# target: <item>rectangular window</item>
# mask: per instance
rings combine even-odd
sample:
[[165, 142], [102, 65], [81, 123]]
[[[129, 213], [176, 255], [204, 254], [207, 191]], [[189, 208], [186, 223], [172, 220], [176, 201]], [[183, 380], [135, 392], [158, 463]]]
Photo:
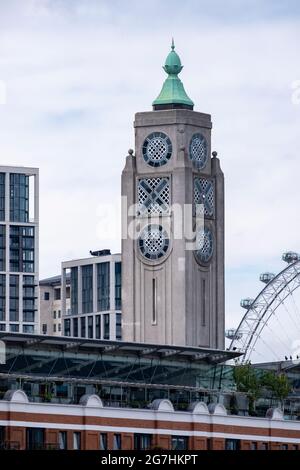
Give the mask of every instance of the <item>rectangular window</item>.
[[205, 279], [202, 279], [202, 291], [201, 295], [202, 299], [202, 309], [201, 322], [202, 326], [205, 326], [206, 324], [206, 297], [205, 299], [206, 291], [206, 284]]
[[116, 338], [117, 340], [121, 340], [122, 338], [122, 330], [121, 319], [121, 315], [120, 313], [116, 313]]
[[298, 445], [297, 444], [293, 444], [292, 446], [292, 450], [298, 450]]
[[9, 331], [12, 332], [19, 332], [19, 325], [17, 324], [10, 324], [9, 327]]
[[44, 449], [45, 439], [45, 430], [41, 428], [27, 428], [26, 431], [26, 450], [35, 450]]
[[48, 292], [44, 292], [44, 299], [45, 301], [49, 301], [50, 299], [50, 293]]
[[10, 176], [10, 221], [19, 222], [29, 222], [29, 176], [23, 174], [11, 173]]
[[61, 310], [58, 310], [58, 317], [60, 320], [61, 316]]
[[69, 299], [70, 297], [70, 286], [67, 286], [66, 289], [66, 299]]
[[105, 433], [101, 433], [100, 436], [100, 450], [107, 450], [107, 434]]
[[225, 450], [240, 450], [240, 440], [234, 439], [226, 439], [225, 442]]
[[23, 325], [23, 332], [26, 333], [30, 334], [34, 334], [34, 325]]
[[261, 442], [260, 449], [263, 450], [268, 450], [268, 443], [263, 442], [262, 444]]
[[81, 337], [84, 338], [86, 337], [86, 319], [85, 317], [81, 317], [80, 319], [81, 327]]
[[56, 333], [56, 324], [53, 324], [53, 332]]
[[282, 444], [281, 446], [281, 450], [288, 450], [288, 444]]
[[19, 321], [19, 276], [17, 275], [10, 275], [9, 278], [10, 285], [9, 286], [10, 303], [9, 314], [9, 320], [13, 322], [18, 321]]
[[88, 318], [88, 338], [93, 338], [93, 318], [94, 317], [90, 316]]
[[67, 450], [67, 432], [65, 431], [60, 431], [58, 437], [59, 449], [62, 450]]
[[5, 271], [6, 251], [5, 249], [6, 245], [6, 235], [5, 237], [6, 232], [5, 225], [0, 225], [0, 271]]
[[93, 266], [91, 265], [85, 265], [87, 266], [82, 266], [82, 312], [85, 313], [89, 313], [93, 312]]
[[157, 300], [156, 283], [156, 279], [152, 279], [152, 323], [154, 326], [157, 322]]
[[110, 309], [110, 263], [108, 262], [97, 264], [97, 303], [98, 311], [106, 311]]
[[70, 336], [71, 332], [70, 331], [70, 319], [65, 319], [64, 322], [64, 332], [65, 336]]
[[59, 323], [58, 326], [58, 332], [61, 332], [61, 323]]
[[6, 277], [4, 274], [0, 274], [0, 321], [5, 321], [6, 313]]
[[1, 221], [5, 221], [5, 173], [0, 173], [0, 219]]
[[117, 310], [121, 310], [121, 266], [121, 262], [116, 262], [115, 265], [115, 309]]
[[121, 446], [122, 442], [121, 444], [121, 434], [114, 434], [113, 441], [113, 450], [121, 450], [122, 447]]
[[74, 337], [78, 337], [78, 318], [74, 318], [73, 321], [73, 335]]
[[80, 450], [81, 448], [81, 433], [79, 432], [73, 432], [73, 449], [76, 450]]
[[188, 437], [184, 436], [172, 436], [171, 441], [171, 449], [174, 450], [188, 450]]
[[110, 339], [110, 316], [109, 314], [105, 314], [103, 315], [104, 329], [104, 339]]
[[6, 331], [6, 325], [4, 324], [0, 324], [0, 331]]
[[101, 337], [101, 317], [100, 315], [96, 315], [96, 319], [95, 322], [96, 320], [95, 327], [95, 335], [96, 339], [100, 339]]
[[53, 314], [53, 319], [56, 319], [56, 312], [54, 309]]
[[149, 450], [151, 447], [151, 440], [152, 436], [149, 434], [135, 434], [134, 437], [134, 450]]
[[74, 266], [71, 270], [71, 309], [72, 315], [78, 314], [78, 268]]
[[54, 288], [54, 300], [60, 300], [61, 298], [61, 290], [60, 288], [56, 288], [55, 290]]
[[47, 334], [47, 324], [43, 324], [42, 327], [42, 332], [43, 334]]
[[258, 446], [257, 448], [257, 442], [251, 442], [250, 449], [253, 450], [257, 450]]

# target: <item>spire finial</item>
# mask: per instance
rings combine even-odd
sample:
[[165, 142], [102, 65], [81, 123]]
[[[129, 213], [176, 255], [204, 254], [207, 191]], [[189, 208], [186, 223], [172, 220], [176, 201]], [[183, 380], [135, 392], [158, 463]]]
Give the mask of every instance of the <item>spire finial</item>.
[[193, 109], [194, 104], [185, 92], [184, 87], [178, 76], [183, 67], [179, 56], [175, 50], [174, 38], [172, 38], [171, 49], [166, 59], [163, 69], [168, 75], [168, 76], [164, 83], [161, 91], [157, 99], [153, 103], [154, 110], [163, 109]]

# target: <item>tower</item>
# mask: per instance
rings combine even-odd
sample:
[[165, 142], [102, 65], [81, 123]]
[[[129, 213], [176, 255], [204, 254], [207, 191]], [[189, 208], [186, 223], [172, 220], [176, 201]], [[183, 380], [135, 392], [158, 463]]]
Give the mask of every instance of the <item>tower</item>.
[[[123, 207], [126, 202], [127, 217], [123, 209], [122, 225], [122, 328], [125, 341], [224, 348], [224, 179], [216, 152], [211, 156], [211, 115], [193, 111], [194, 104], [188, 96], [178, 75], [183, 68], [173, 42], [163, 68], [168, 75], [158, 97], [153, 103], [153, 112], [140, 112], [135, 115], [135, 153], [130, 149], [122, 175], [122, 187]], [[194, 248], [191, 250], [184, 223], [191, 230], [195, 228], [198, 203], [202, 205], [205, 225], [197, 229]], [[181, 225], [182, 236], [177, 232]]]

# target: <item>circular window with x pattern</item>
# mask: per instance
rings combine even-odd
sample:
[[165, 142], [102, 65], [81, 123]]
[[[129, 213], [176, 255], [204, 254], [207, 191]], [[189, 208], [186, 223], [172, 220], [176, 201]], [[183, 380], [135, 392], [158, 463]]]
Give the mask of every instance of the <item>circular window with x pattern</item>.
[[203, 229], [199, 230], [199, 231], [196, 235], [196, 256], [199, 262], [205, 263], [209, 262], [213, 254], [213, 236], [211, 230], [206, 227]]
[[142, 150], [143, 156], [145, 162], [154, 167], [158, 167], [163, 165], [167, 163], [171, 157], [172, 151], [172, 145], [170, 140], [168, 136], [161, 132], [154, 132], [147, 137], [144, 142]]
[[142, 231], [139, 237], [138, 243], [141, 254], [146, 258], [150, 260], [156, 260], [164, 256], [168, 250], [170, 241], [167, 231], [163, 227], [159, 225], [152, 224], [145, 227]]
[[190, 142], [189, 150], [189, 154], [190, 158], [196, 165], [199, 169], [203, 169], [205, 166], [207, 162], [208, 154], [208, 147], [207, 142], [205, 138], [202, 134], [198, 133], [194, 134]]

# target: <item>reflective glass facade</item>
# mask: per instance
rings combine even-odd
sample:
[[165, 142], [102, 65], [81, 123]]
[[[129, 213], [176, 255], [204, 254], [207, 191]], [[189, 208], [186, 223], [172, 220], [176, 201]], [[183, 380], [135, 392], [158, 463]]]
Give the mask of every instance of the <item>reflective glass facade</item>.
[[110, 263], [108, 262], [97, 264], [97, 286], [98, 302], [97, 300], [98, 306], [98, 311], [105, 311], [110, 309]]
[[6, 277], [4, 274], [0, 274], [0, 321], [5, 321], [5, 312], [6, 294]]
[[[38, 257], [36, 240], [38, 236], [38, 170], [34, 168], [0, 167], [0, 321], [7, 324], [0, 324], [1, 331], [24, 332], [29, 333], [36, 332], [34, 323], [38, 323], [37, 287], [34, 280], [38, 278]], [[21, 327], [18, 322], [25, 322]]]
[[[82, 338], [118, 340], [122, 340], [121, 309], [121, 256], [118, 254], [105, 256], [101, 260], [100, 256], [95, 256], [95, 258], [78, 260], [78, 264], [73, 261], [63, 263], [63, 272], [61, 289], [66, 289], [66, 278], [70, 279], [71, 292], [70, 299], [71, 314], [70, 319], [70, 336]], [[69, 316], [69, 311], [66, 298], [61, 298], [63, 317]]]
[[6, 255], [5, 246], [6, 248], [6, 239], [5, 235], [6, 233], [6, 229], [5, 225], [0, 225], [0, 271], [5, 271]]
[[117, 310], [121, 310], [121, 262], [116, 262], [115, 265], [115, 309]]
[[12, 173], [10, 176], [10, 221], [19, 222], [29, 222], [29, 176], [23, 174]]
[[9, 286], [10, 302], [9, 317], [9, 321], [14, 322], [19, 321], [19, 276], [17, 275], [10, 275], [9, 278]]
[[82, 266], [82, 313], [92, 313], [93, 311], [93, 266], [91, 265], [85, 265], [87, 266]]
[[71, 314], [74, 315], [78, 314], [78, 269], [78, 267], [71, 268]]
[[103, 317], [103, 325], [104, 333], [103, 338], [105, 339], [109, 339], [110, 335], [110, 315], [108, 314], [104, 314]]
[[0, 173], [0, 220], [3, 221], [5, 220], [5, 173]]
[[10, 226], [10, 271], [15, 272], [23, 272], [34, 273], [34, 227], [26, 226]]
[[122, 339], [122, 335], [121, 320], [121, 315], [120, 313], [116, 313], [116, 338], [117, 340], [121, 340]]

